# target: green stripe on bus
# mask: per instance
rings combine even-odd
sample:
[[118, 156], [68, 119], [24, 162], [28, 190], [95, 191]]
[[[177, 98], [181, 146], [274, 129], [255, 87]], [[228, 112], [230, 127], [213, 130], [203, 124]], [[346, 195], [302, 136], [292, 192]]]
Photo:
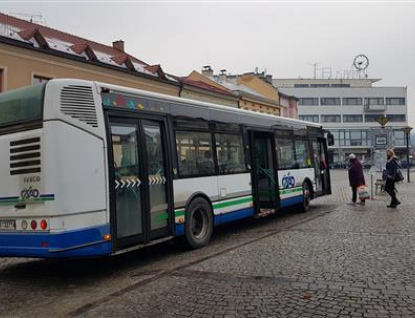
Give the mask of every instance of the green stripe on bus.
[[[245, 203], [249, 203], [252, 202], [252, 196], [247, 196], [249, 197], [237, 198], [237, 199], [225, 202], [219, 202], [213, 203], [213, 207], [214, 209], [218, 209], [228, 207]], [[185, 216], [185, 209], [177, 209], [179, 210], [175, 210], [175, 217]]]
[[302, 187], [298, 187], [296, 188], [284, 189], [280, 190], [280, 194], [285, 194], [297, 192], [302, 192]]
[[252, 196], [248, 196], [250, 197], [246, 197], [238, 199], [231, 201], [215, 203], [213, 205], [214, 209], [218, 209], [240, 204], [252, 202]]

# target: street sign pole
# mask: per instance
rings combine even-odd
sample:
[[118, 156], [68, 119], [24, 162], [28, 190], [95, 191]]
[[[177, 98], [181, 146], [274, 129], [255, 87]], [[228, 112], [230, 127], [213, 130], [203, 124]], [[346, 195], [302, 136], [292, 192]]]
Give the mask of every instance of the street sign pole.
[[413, 128], [409, 126], [408, 126], [401, 129], [405, 132], [406, 136], [406, 151], [407, 175], [407, 181], [409, 184], [410, 180], [410, 170], [409, 153], [409, 136], [410, 132]]

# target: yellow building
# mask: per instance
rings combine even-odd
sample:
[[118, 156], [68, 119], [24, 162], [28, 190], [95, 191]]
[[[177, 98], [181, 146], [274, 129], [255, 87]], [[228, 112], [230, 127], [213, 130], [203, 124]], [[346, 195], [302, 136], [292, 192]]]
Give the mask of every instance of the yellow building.
[[74, 78], [91, 80], [131, 87], [175, 96], [179, 96], [180, 84], [176, 80], [164, 73], [160, 65], [149, 65], [130, 55], [124, 51], [124, 41], [114, 41], [112, 46], [108, 46], [40, 25], [5, 15], [0, 13], [0, 92], [55, 78]]
[[[266, 83], [263, 85], [255, 80], [250, 80], [246, 79], [246, 81], [251, 87], [248, 86], [243, 83], [239, 83], [235, 76], [227, 76], [223, 69], [220, 75], [214, 75], [210, 66], [206, 66], [201, 74], [195, 71], [192, 72], [187, 78], [191, 80], [201, 81], [213, 86], [230, 91], [237, 97], [237, 107], [243, 109], [251, 110], [274, 115], [281, 115], [281, 111], [279, 103], [278, 93], [271, 95], [272, 93]], [[258, 86], [266, 95], [256, 90]], [[262, 81], [259, 78], [258, 81]]]
[[196, 71], [192, 71], [188, 77], [181, 79], [183, 87], [180, 96], [186, 98], [209, 102], [226, 106], [238, 108], [239, 102], [238, 96], [229, 89], [220, 84], [213, 80], [201, 74]]

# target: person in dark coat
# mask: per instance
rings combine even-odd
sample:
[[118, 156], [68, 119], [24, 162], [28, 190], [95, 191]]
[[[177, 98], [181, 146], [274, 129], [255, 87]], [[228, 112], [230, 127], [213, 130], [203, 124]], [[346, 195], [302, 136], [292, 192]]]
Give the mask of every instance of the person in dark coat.
[[386, 153], [387, 157], [387, 160], [385, 172], [386, 178], [384, 190], [391, 196], [391, 201], [389, 205], [386, 206], [390, 208], [395, 208], [401, 203], [396, 197], [395, 182], [394, 177], [396, 173], [399, 166], [397, 159], [393, 150], [389, 149]]
[[[363, 185], [365, 185], [365, 180], [362, 166], [360, 162], [355, 155], [353, 153], [348, 156], [349, 162], [349, 167], [348, 174], [350, 187], [352, 188], [352, 201], [350, 204], [355, 205], [357, 200], [357, 188]], [[359, 203], [356, 203], [362, 205], [366, 204], [365, 203], [365, 200], [361, 199]]]

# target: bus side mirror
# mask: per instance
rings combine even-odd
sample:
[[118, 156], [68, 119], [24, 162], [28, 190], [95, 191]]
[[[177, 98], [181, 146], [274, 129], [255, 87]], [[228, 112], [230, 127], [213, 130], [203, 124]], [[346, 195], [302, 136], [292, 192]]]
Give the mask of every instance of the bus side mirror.
[[327, 135], [327, 142], [328, 146], [333, 146], [334, 144], [334, 137], [332, 133], [331, 135], [330, 131]]

